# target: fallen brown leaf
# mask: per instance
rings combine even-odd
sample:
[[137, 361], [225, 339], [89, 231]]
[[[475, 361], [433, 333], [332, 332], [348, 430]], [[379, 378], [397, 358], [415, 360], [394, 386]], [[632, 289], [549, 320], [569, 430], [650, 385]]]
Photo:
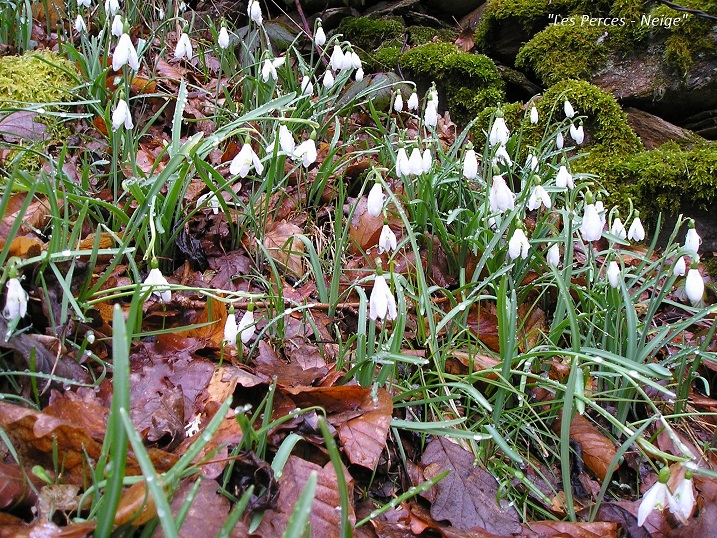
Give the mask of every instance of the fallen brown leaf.
[[280, 221], [273, 224], [266, 233], [263, 244], [268, 253], [274, 260], [296, 276], [300, 278], [304, 274], [302, 253], [303, 254], [305, 250], [305, 245], [296, 235], [303, 234], [303, 230], [293, 223], [284, 221]]
[[390, 394], [383, 389], [378, 389], [375, 399], [371, 394], [367, 395], [358, 410], [362, 415], [347, 421], [338, 427], [338, 434], [346, 454], [352, 463], [374, 470], [385, 447], [393, 410], [393, 403]]
[[[604, 480], [610, 465], [614, 458], [616, 453], [613, 443], [606, 437], [589, 421], [582, 415], [576, 414], [573, 418], [570, 428], [570, 438], [581, 445], [582, 457], [585, 464], [597, 477], [600, 481]], [[559, 429], [562, 418], [562, 413], [559, 419], [554, 426]]]

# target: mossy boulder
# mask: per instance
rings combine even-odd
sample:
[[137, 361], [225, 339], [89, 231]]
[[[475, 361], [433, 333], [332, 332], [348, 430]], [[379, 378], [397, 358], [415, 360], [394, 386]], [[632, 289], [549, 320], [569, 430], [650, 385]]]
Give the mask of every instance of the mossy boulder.
[[72, 63], [51, 51], [44, 50], [28, 53], [21, 56], [8, 56], [0, 58], [0, 108], [21, 107], [26, 104], [65, 102], [72, 100], [74, 96], [71, 90], [75, 85], [75, 80], [68, 74], [77, 71]]
[[446, 96], [447, 104], [452, 116], [457, 122], [465, 124], [471, 122], [486, 106], [494, 106], [504, 99], [503, 81], [494, 62], [486, 56], [461, 51], [451, 43], [435, 42], [413, 48], [402, 54], [399, 61], [401, 69], [410, 76], [425, 81], [435, 81]]
[[367, 52], [375, 50], [389, 42], [396, 41], [402, 44], [405, 31], [405, 27], [400, 17], [393, 17], [380, 19], [376, 19], [365, 17], [345, 17], [341, 22], [336, 31], [341, 34], [355, 46]]

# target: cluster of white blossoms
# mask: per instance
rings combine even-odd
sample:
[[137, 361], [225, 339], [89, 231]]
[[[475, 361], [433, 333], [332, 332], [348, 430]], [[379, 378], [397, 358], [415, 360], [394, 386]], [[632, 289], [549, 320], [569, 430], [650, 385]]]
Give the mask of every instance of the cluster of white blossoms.
[[671, 493], [667, 484], [670, 479], [670, 469], [667, 465], [661, 469], [656, 483], [650, 487], [643, 497], [639, 505], [637, 518], [638, 526], [642, 526], [650, 514], [655, 510], [662, 511], [667, 507], [682, 524], [687, 524], [695, 509], [696, 503], [692, 478], [693, 474], [689, 464], [685, 464], [688, 466], [678, 484]]

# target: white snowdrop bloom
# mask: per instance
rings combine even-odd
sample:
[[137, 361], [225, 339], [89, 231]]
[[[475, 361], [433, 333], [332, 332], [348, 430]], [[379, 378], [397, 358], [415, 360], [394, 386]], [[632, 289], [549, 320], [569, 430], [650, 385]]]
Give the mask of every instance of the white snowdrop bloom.
[[83, 17], [79, 14], [78, 14], [75, 20], [74, 24], [74, 28], [77, 33], [83, 33], [87, 32], [87, 29], [86, 24]]
[[271, 59], [266, 59], [263, 64], [261, 71], [262, 80], [266, 83], [270, 78], [276, 81], [278, 77], [276, 69]]
[[325, 89], [329, 89], [334, 86], [335, 80], [332, 71], [329, 69], [327, 69], [324, 74], [323, 79], [323, 85]]
[[[245, 344], [247, 344], [253, 336], [255, 332], [255, 321], [254, 314], [252, 310], [248, 309], [244, 314], [240, 320], [238, 326], [238, 332], [240, 333], [242, 342]], [[251, 303], [250, 306], [251, 309]]]
[[401, 112], [403, 108], [404, 105], [402, 96], [400, 92], [397, 92], [393, 103], [393, 107], [396, 112]]
[[682, 524], [687, 524], [693, 513], [696, 503], [693, 485], [690, 472], [690, 478], [684, 477], [676, 487], [672, 496], [667, 498], [670, 510]]
[[649, 515], [653, 510], [657, 510], [661, 511], [669, 505], [669, 498], [671, 495], [665, 483], [658, 481], [645, 493], [638, 509], [638, 515], [637, 520], [638, 526], [642, 526]]
[[381, 231], [378, 244], [378, 254], [385, 252], [395, 251], [397, 247], [397, 239], [395, 234], [387, 224], [384, 224]]
[[602, 227], [604, 228], [606, 224], [606, 212], [604, 208], [604, 204], [602, 200], [596, 200], [595, 203], [595, 207], [600, 217]]
[[567, 171], [566, 165], [561, 165], [558, 171], [556, 178], [556, 186], [560, 188], [574, 188], [574, 184], [572, 175]]
[[636, 216], [633, 220], [627, 234], [627, 239], [635, 241], [641, 241], [645, 239], [645, 231], [639, 216]]
[[293, 155], [296, 146], [295, 141], [292, 134], [286, 125], [282, 124], [279, 128], [279, 141], [280, 147], [282, 151], [289, 155]]
[[627, 233], [624, 225], [619, 217], [616, 217], [613, 222], [611, 228], [611, 233], [616, 236], [620, 239], [626, 239]]
[[301, 84], [301, 88], [302, 94], [307, 95], [313, 95], [314, 89], [313, 85], [309, 76], [303, 76]]
[[183, 32], [177, 44], [174, 53], [175, 60], [176, 59], [186, 58], [187, 60], [191, 60], [193, 53], [192, 45], [188, 35], [186, 32]]
[[260, 5], [258, 0], [249, 0], [247, 8], [247, 13], [250, 18], [255, 24], [259, 25], [263, 25], [263, 19]]
[[238, 154], [233, 158], [230, 164], [230, 173], [233, 175], [238, 175], [242, 178], [247, 176], [253, 166], [257, 175], [262, 175], [264, 167], [258, 156], [254, 151], [249, 142], [245, 142]]
[[533, 106], [530, 111], [530, 122], [533, 124], [537, 124], [539, 119], [537, 107]]
[[508, 244], [508, 253], [510, 258], [514, 260], [520, 256], [524, 259], [527, 259], [529, 252], [530, 244], [524, 232], [521, 228], [516, 228]]
[[344, 54], [341, 48], [338, 44], [335, 44], [330, 59], [330, 63], [331, 67], [334, 71], [338, 71], [344, 68], [345, 63]]
[[477, 176], [478, 168], [478, 164], [477, 157], [472, 145], [469, 145], [464, 155], [463, 170], [463, 175], [468, 179], [475, 179]]
[[326, 36], [322, 26], [320, 25], [319, 25], [315, 33], [314, 38], [314, 42], [316, 46], [322, 47], [326, 42]]
[[233, 307], [229, 311], [227, 317], [224, 328], [223, 334], [223, 338], [222, 343], [226, 345], [235, 345], [239, 332]]
[[142, 291], [151, 290], [152, 294], [159, 296], [163, 303], [168, 303], [171, 299], [171, 292], [168, 288], [168, 282], [161, 272], [158, 268], [152, 268], [145, 279], [142, 287]]
[[555, 242], [548, 250], [547, 257], [546, 255], [546, 260], [549, 265], [553, 267], [558, 267], [561, 262], [561, 259], [559, 245]]
[[581, 145], [584, 140], [584, 130], [582, 124], [577, 127], [573, 124], [571, 124], [570, 129], [570, 134], [573, 139], [577, 145]]
[[[115, 15], [120, 8], [118, 0], [105, 0], [104, 7], [106, 13], [108, 17]], [[85, 6], [89, 8], [89, 5]]]
[[526, 159], [526, 162], [525, 167], [530, 169], [531, 172], [536, 172], [539, 166], [539, 161], [537, 157], [533, 154], [529, 153]]
[[677, 259], [673, 268], [673, 275], [678, 276], [684, 276], [687, 270], [686, 267], [685, 257], [680, 255]]
[[595, 241], [601, 238], [602, 234], [603, 225], [594, 203], [588, 203], [590, 204], [585, 204], [583, 217], [581, 226], [580, 227], [580, 232], [584, 241], [589, 242]]
[[303, 167], [307, 168], [316, 161], [317, 155], [317, 150], [315, 142], [311, 137], [297, 146], [294, 152], [295, 157], [301, 158]]
[[563, 132], [558, 132], [556, 136], [556, 145], [557, 149], [562, 149], [564, 146], [564, 137], [562, 133]]
[[355, 73], [355, 79], [358, 83], [359, 82], [363, 79], [364, 75], [364, 73], [363, 68], [358, 68]]
[[230, 40], [228, 32], [226, 26], [222, 26], [219, 32], [217, 41], [220, 48], [223, 49], [227, 49], [230, 44]]
[[432, 106], [426, 106], [424, 113], [424, 117], [423, 120], [425, 125], [432, 128], [436, 127], [438, 118], [437, 109]]
[[542, 205], [547, 209], [551, 209], [552, 202], [550, 197], [548, 193], [545, 189], [541, 184], [537, 184], [532, 188], [531, 194], [527, 203], [527, 208], [532, 211], [538, 209]]
[[575, 112], [571, 104], [568, 100], [564, 100], [564, 110], [566, 117], [570, 118], [574, 118]]
[[497, 164], [497, 163], [501, 163], [508, 167], [512, 167], [512, 161], [505, 147], [501, 144], [497, 148], [493, 162]]
[[427, 147], [422, 154], [422, 164], [423, 172], [425, 173], [429, 172], [432, 166], [432, 155], [430, 150]]
[[121, 14], [116, 14], [113, 19], [111, 27], [111, 34], [116, 37], [121, 37], [124, 32], [124, 25]]
[[418, 110], [419, 104], [418, 96], [416, 92], [414, 91], [413, 91], [407, 102], [407, 107], [409, 111], [414, 111]]
[[113, 54], [112, 65], [114, 71], [118, 71], [123, 65], [128, 64], [134, 71], [139, 70], [139, 59], [135, 48], [131, 41], [130, 37], [127, 33], [123, 33], [120, 37], [117, 45]]
[[694, 227], [692, 222], [690, 227], [689, 227], [685, 237], [684, 248], [693, 252], [696, 253], [698, 252], [701, 242], [701, 238]]
[[502, 175], [494, 175], [489, 195], [489, 203], [491, 212], [503, 212], [514, 209], [514, 194], [507, 185]]
[[78, 6], [91, 7], [91, 0], [78, 0], [77, 3]]
[[361, 60], [359, 56], [355, 51], [351, 50], [348, 55], [345, 55], [345, 63], [350, 64], [345, 68], [362, 69], [362, 64]]
[[204, 194], [197, 198], [196, 205], [198, 209], [206, 202], [208, 206], [212, 209], [212, 211], [215, 215], [219, 213], [220, 204], [218, 198], [214, 192], [209, 192]]
[[614, 260], [609, 263], [607, 271], [607, 276], [609, 284], [613, 288], [617, 288], [619, 285], [621, 273], [620, 267], [615, 260]]
[[691, 267], [687, 273], [685, 281], [685, 291], [687, 296], [693, 305], [699, 303], [702, 299], [704, 292], [704, 282], [701, 275], [698, 270], [696, 261], [693, 260]]
[[510, 132], [507, 126], [503, 117], [496, 117], [492, 126], [489, 136], [489, 142], [492, 147], [498, 144], [505, 145], [510, 137]]
[[410, 162], [405, 148], [401, 145], [397, 151], [396, 164], [396, 174], [401, 177], [405, 177], [409, 176], [411, 172], [410, 167]]
[[132, 129], [134, 126], [129, 106], [126, 100], [120, 98], [112, 114], [112, 130], [115, 131], [123, 125], [127, 129]]
[[390, 320], [396, 319], [397, 313], [396, 301], [390, 289], [382, 275], [375, 275], [374, 280], [374, 285], [371, 294], [369, 305], [369, 316], [371, 320], [382, 319], [386, 318]]
[[377, 182], [373, 186], [368, 195], [367, 200], [367, 211], [370, 215], [375, 217], [380, 215], [383, 209], [383, 205], [385, 196], [382, 185]]
[[5, 306], [3, 310], [3, 316], [8, 322], [17, 321], [25, 316], [27, 312], [28, 295], [22, 286], [18, 277], [8, 278], [6, 285], [7, 290]]
[[423, 172], [423, 161], [420, 150], [416, 147], [414, 147], [411, 153], [409, 160], [409, 170], [412, 175], [421, 175]]

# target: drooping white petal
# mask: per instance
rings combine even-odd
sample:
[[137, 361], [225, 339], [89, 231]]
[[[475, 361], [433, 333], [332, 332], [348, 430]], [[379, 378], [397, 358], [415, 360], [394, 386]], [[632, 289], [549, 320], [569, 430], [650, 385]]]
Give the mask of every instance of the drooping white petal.
[[263, 165], [249, 143], [245, 143], [242, 147], [239, 152], [232, 160], [230, 164], [230, 173], [233, 175], [238, 175], [243, 178], [247, 176], [252, 166], [255, 168], [257, 175], [261, 175], [263, 171]]
[[381, 231], [378, 244], [378, 254], [385, 252], [395, 251], [397, 247], [397, 239], [395, 234], [388, 225], [384, 224]]
[[120, 37], [117, 45], [113, 54], [112, 66], [114, 71], [117, 71], [126, 64], [135, 70], [139, 70], [139, 61], [136, 49], [132, 43], [130, 37], [127, 33], [123, 33]]
[[183, 32], [176, 46], [174, 54], [175, 59], [185, 58], [189, 61], [192, 57], [193, 53], [191, 42], [187, 33]]
[[701, 238], [697, 232], [695, 228], [689, 228], [686, 234], [684, 245], [684, 248], [693, 252], [696, 253], [698, 252], [701, 242]]
[[330, 63], [331, 67], [334, 71], [338, 71], [344, 68], [344, 54], [341, 48], [338, 44], [335, 44], [330, 59]]
[[494, 175], [492, 184], [489, 195], [489, 203], [491, 212], [503, 212], [514, 209], [514, 194], [507, 185], [502, 175]]
[[557, 149], [562, 149], [564, 145], [564, 137], [562, 133], [563, 132], [558, 132], [556, 136], [556, 145]]
[[302, 94], [307, 95], [313, 95], [314, 88], [310, 78], [309, 76], [304, 76], [302, 79], [301, 86]]
[[691, 268], [687, 273], [685, 281], [685, 291], [687, 296], [693, 305], [699, 303], [702, 299], [704, 291], [704, 282], [699, 270], [695, 268]]
[[14, 278], [9, 278], [6, 283], [7, 292], [6, 295], [6, 303], [3, 311], [3, 315], [7, 321], [16, 321], [26, 316], [27, 310], [28, 295], [25, 291], [19, 279], [16, 277]]
[[124, 32], [124, 24], [121, 15], [115, 14], [113, 19], [111, 27], [111, 34], [116, 37], [121, 37]]
[[123, 99], [119, 99], [117, 105], [112, 114], [112, 130], [115, 131], [123, 125], [127, 129], [131, 129], [134, 127], [132, 118], [127, 101]]
[[293, 154], [296, 146], [295, 141], [292, 134], [286, 125], [282, 124], [279, 128], [279, 143], [282, 150], [289, 155]]
[[87, 29], [86, 24], [82, 15], [78, 14], [75, 20], [74, 24], [74, 28], [77, 33], [83, 33], [87, 32]]
[[530, 245], [524, 231], [520, 228], [516, 228], [508, 244], [508, 251], [509, 257], [513, 260], [520, 256], [524, 259], [527, 259], [529, 253]]
[[316, 46], [322, 47], [326, 42], [326, 36], [322, 26], [319, 26], [316, 31], [314, 37], [314, 42]]
[[615, 259], [609, 263], [607, 272], [607, 276], [609, 283], [612, 288], [618, 288], [621, 274], [620, 268]]
[[263, 25], [263, 19], [260, 5], [258, 0], [249, 0], [247, 11], [248, 15], [252, 21], [258, 25]]
[[530, 120], [532, 124], [537, 124], [539, 119], [538, 112], [537, 108], [534, 105], [531, 109], [530, 114]]
[[396, 171], [397, 175], [404, 177], [408, 176], [410, 173], [410, 164], [408, 156], [405, 149], [402, 145], [397, 151], [396, 164]]
[[510, 132], [505, 122], [504, 118], [500, 117], [496, 117], [494, 121], [489, 136], [489, 142], [492, 147], [498, 144], [505, 145], [510, 137]]
[[143, 292], [149, 289], [153, 295], [157, 295], [164, 303], [168, 303], [171, 299], [171, 292], [168, 288], [168, 282], [161, 272], [158, 268], [151, 269], [143, 283], [142, 290]]
[[419, 102], [417, 93], [414, 91], [409, 98], [407, 103], [407, 107], [409, 111], [414, 111], [418, 110]]
[[409, 159], [409, 170], [412, 175], [421, 175], [423, 172], [423, 162], [420, 150], [414, 146]]
[[245, 344], [247, 344], [255, 333], [255, 320], [254, 316], [253, 311], [247, 310], [240, 320], [238, 327], [238, 332], [240, 333], [242, 342]]
[[358, 83], [359, 82], [363, 79], [364, 75], [364, 73], [363, 68], [358, 68], [355, 73], [355, 79]]
[[613, 222], [611, 229], [611, 233], [616, 236], [620, 239], [626, 239], [627, 233], [624, 225], [619, 217], [616, 217]]
[[662, 510], [668, 506], [670, 494], [667, 485], [658, 481], [645, 493], [638, 509], [638, 515], [637, 520], [638, 526], [642, 526], [649, 515], [654, 510]]
[[474, 179], [477, 177], [478, 167], [478, 163], [475, 151], [472, 147], [466, 151], [464, 156], [463, 169], [463, 175], [468, 179]]
[[679, 256], [677, 259], [673, 268], [673, 274], [676, 276], [682, 276], [686, 274], [686, 264], [684, 256]]
[[574, 188], [574, 184], [572, 175], [568, 172], [567, 168], [563, 165], [561, 165], [557, 174], [556, 179], [556, 186], [560, 188]]
[[527, 203], [527, 207], [530, 211], [538, 209], [542, 204], [546, 209], [550, 209], [552, 204], [550, 196], [542, 185], [534, 186], [528, 201]]
[[222, 26], [219, 32], [217, 41], [220, 48], [225, 49], [229, 47], [230, 41], [229, 35], [226, 27]]
[[671, 512], [679, 519], [682, 524], [687, 524], [693, 513], [696, 503], [694, 492], [692, 479], [683, 478], [676, 488], [672, 496], [668, 498], [669, 507]]
[[422, 164], [423, 172], [426, 173], [431, 169], [432, 165], [432, 156], [431, 151], [427, 148], [423, 151], [422, 158]]
[[564, 100], [564, 110], [566, 117], [570, 118], [574, 118], [575, 112], [571, 104], [568, 100]]
[[582, 124], [577, 127], [573, 124], [571, 124], [570, 129], [570, 134], [573, 139], [577, 145], [581, 145], [584, 140], [584, 130]]
[[603, 227], [602, 222], [594, 204], [585, 204], [583, 218], [580, 228], [580, 232], [584, 241], [589, 242], [598, 240], [602, 235], [602, 229]]
[[369, 193], [367, 199], [367, 210], [370, 215], [375, 217], [380, 215], [383, 209], [383, 205], [385, 197], [381, 183], [375, 183]]
[[235, 314], [232, 312], [228, 313], [224, 328], [223, 339], [222, 343], [228, 345], [235, 345], [237, 337], [239, 333]]
[[317, 150], [314, 139], [309, 138], [297, 146], [294, 152], [294, 155], [302, 160], [302, 165], [307, 168], [316, 161], [317, 155]]
[[334, 85], [335, 81], [332, 71], [329, 69], [327, 69], [324, 74], [323, 79], [323, 84], [324, 88], [329, 89]]
[[400, 92], [398, 92], [395, 98], [393, 103], [393, 107], [396, 112], [400, 112], [404, 109], [403, 108], [404, 105], [402, 96]]
[[556, 242], [548, 250], [546, 258], [547, 263], [553, 267], [558, 267], [561, 261], [559, 246]]
[[397, 315], [396, 301], [385, 280], [382, 275], [376, 275], [374, 279], [374, 286], [372, 290], [369, 305], [369, 316], [371, 320], [382, 319], [386, 318], [390, 320], [396, 319]]
[[645, 239], [645, 231], [640, 218], [636, 217], [632, 222], [627, 234], [627, 239], [635, 241], [641, 241]]

